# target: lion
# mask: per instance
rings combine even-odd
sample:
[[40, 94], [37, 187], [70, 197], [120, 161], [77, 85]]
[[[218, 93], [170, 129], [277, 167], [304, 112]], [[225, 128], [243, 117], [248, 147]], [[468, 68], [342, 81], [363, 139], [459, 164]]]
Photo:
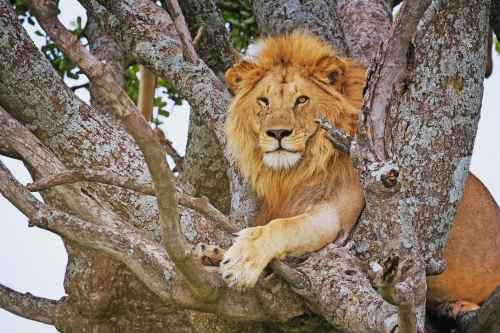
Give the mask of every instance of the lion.
[[[359, 111], [363, 102], [362, 90], [365, 83], [365, 68], [352, 60], [338, 56], [332, 48], [318, 38], [302, 32], [295, 32], [289, 35], [265, 38], [256, 43], [256, 53], [250, 58], [243, 58], [226, 72], [226, 80], [235, 97], [229, 109], [225, 130], [229, 149], [244, 178], [250, 182], [258, 197], [257, 226], [239, 231], [233, 245], [224, 254], [220, 269], [223, 278], [228, 285], [237, 288], [253, 288], [270, 260], [300, 255], [318, 250], [336, 239], [341, 230], [351, 231], [365, 205], [364, 197], [358, 174], [352, 165], [348, 156], [336, 150], [324, 137], [324, 131], [314, 120], [324, 115], [332, 125], [351, 135], [355, 133]], [[490, 194], [477, 178], [470, 174], [444, 252], [449, 266], [442, 275], [428, 278], [427, 307], [434, 312], [439, 304], [454, 298], [461, 301], [444, 303], [448, 313], [460, 309], [472, 309], [483, 301], [500, 282], [500, 262], [497, 258], [500, 247], [500, 211]]]

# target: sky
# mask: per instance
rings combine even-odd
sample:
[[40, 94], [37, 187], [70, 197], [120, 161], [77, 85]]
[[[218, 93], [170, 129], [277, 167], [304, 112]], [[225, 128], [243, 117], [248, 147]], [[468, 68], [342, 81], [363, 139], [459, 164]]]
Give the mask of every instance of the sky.
[[[0, 194], [0, 283], [19, 292], [29, 292], [36, 296], [59, 300], [65, 294], [63, 286], [64, 274], [67, 261], [67, 256], [61, 238], [45, 230], [27, 227], [27, 218], [19, 212], [4, 198]], [[500, 85], [500, 56], [494, 54], [494, 68], [492, 76], [486, 80], [480, 121], [470, 169], [490, 190], [497, 202], [500, 202], [500, 177], [496, 176], [500, 163], [500, 132], [497, 127], [500, 122], [499, 98], [498, 93]], [[178, 152], [183, 156], [187, 140], [189, 106], [185, 104], [173, 109], [170, 116], [161, 127]], [[54, 327], [22, 318], [0, 309], [0, 333], [41, 333], [58, 332]], [[70, 27], [70, 22], [80, 15], [85, 25], [84, 10], [76, 0], [60, 1], [61, 14], [60, 19], [65, 26]], [[26, 184], [32, 180], [21, 162], [0, 156], [1, 161], [10, 169], [21, 183]], [[38, 45], [43, 45], [45, 39], [35, 35], [34, 30], [42, 30], [38, 27], [34, 28], [25, 23], [25, 27]], [[89, 101], [89, 93], [84, 89], [79, 89], [76, 94], [85, 101]], [[71, 80], [70, 86], [86, 82], [86, 78], [77, 81]]]

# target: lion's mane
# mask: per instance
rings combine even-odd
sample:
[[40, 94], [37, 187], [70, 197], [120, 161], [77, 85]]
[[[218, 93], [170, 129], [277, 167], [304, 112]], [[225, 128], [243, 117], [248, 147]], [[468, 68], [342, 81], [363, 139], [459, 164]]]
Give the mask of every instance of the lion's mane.
[[353, 169], [348, 156], [336, 150], [324, 137], [324, 130], [320, 129], [307, 141], [306, 150], [300, 162], [292, 168], [276, 170], [268, 167], [263, 162], [263, 154], [258, 145], [258, 134], [252, 130], [252, 122], [256, 121], [254, 113], [255, 96], [252, 91], [258, 81], [269, 73], [278, 68], [285, 70], [290, 67], [299, 68], [303, 77], [315, 82], [316, 91], [308, 92], [311, 99], [316, 99], [320, 106], [320, 114], [326, 116], [330, 123], [351, 135], [355, 132], [359, 111], [362, 105], [362, 91], [365, 80], [365, 69], [351, 60], [341, 57], [327, 44], [316, 37], [303, 32], [294, 32], [293, 34], [262, 39], [255, 44], [255, 51], [251, 58], [244, 58], [226, 73], [226, 80], [236, 96], [229, 109], [229, 115], [225, 129], [229, 149], [244, 177], [249, 180], [259, 198], [260, 206], [257, 223], [261, 225], [280, 217], [289, 217], [303, 214], [314, 204], [333, 193], [337, 184], [353, 174]]

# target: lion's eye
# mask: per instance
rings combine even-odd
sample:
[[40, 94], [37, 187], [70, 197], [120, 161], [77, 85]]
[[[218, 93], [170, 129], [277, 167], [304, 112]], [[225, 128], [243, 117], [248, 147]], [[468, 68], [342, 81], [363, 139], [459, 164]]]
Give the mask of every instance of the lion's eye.
[[308, 101], [308, 98], [304, 96], [300, 96], [302, 97], [298, 97], [296, 101], [296, 104], [303, 104]]
[[269, 102], [267, 98], [259, 98], [259, 102], [264, 106], [267, 106]]

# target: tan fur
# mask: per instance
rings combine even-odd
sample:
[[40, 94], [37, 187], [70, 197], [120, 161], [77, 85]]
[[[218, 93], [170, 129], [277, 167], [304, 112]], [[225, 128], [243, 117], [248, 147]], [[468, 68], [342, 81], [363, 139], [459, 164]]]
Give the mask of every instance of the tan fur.
[[[326, 197], [331, 195], [336, 183], [351, 177], [355, 172], [348, 157], [334, 149], [330, 143], [323, 137], [324, 132], [313, 120], [325, 114], [332, 124], [350, 134], [354, 134], [358, 113], [362, 103], [362, 97], [359, 89], [365, 82], [365, 69], [350, 60], [339, 58], [334, 51], [318, 39], [305, 34], [295, 33], [293, 35], [276, 38], [270, 38], [257, 43], [258, 54], [251, 60], [243, 60], [227, 72], [226, 79], [236, 96], [229, 110], [229, 117], [226, 127], [229, 147], [245, 178], [249, 179], [261, 202], [258, 224], [262, 225], [277, 217], [291, 217], [305, 212], [307, 208]], [[263, 164], [263, 151], [257, 146], [260, 133], [260, 117], [265, 116], [266, 110], [260, 111], [258, 99], [269, 85], [274, 86], [276, 82], [284, 79], [288, 81], [298, 80], [300, 87], [310, 99], [308, 109], [296, 116], [296, 123], [306, 122], [307, 129], [314, 132], [307, 142], [307, 147], [299, 164], [292, 169], [276, 171]], [[334, 84], [330, 84], [329, 75], [337, 78]], [[269, 97], [271, 103], [277, 99]]]
[[[486, 298], [500, 283], [500, 209], [485, 186], [470, 172], [460, 201], [455, 218], [442, 254], [447, 259], [447, 268], [441, 275], [428, 277], [427, 308], [433, 312], [441, 302], [450, 303], [450, 299], [457, 299], [461, 302], [453, 302], [454, 306], [458, 305], [462, 308], [463, 301], [477, 304], [481, 304]], [[468, 306], [462, 310], [472, 307]]]
[[[227, 72], [226, 79], [236, 97], [230, 107], [226, 130], [229, 148], [238, 166], [255, 190], [259, 200], [258, 226], [240, 231], [234, 244], [226, 253], [220, 267], [223, 277], [228, 284], [237, 288], [253, 287], [270, 260], [288, 255], [298, 255], [317, 250], [335, 239], [341, 229], [351, 230], [364, 206], [364, 199], [357, 172], [353, 169], [347, 156], [335, 150], [323, 136], [324, 132], [313, 120], [325, 115], [330, 123], [352, 135], [355, 131], [358, 114], [362, 104], [362, 91], [365, 80], [365, 69], [348, 59], [338, 57], [332, 49], [315, 37], [299, 32], [287, 36], [270, 37], [257, 43], [257, 54], [250, 59], [244, 59]], [[472, 174], [468, 180], [443, 254], [448, 261], [448, 269], [440, 276], [429, 278], [428, 299], [427, 307], [432, 311], [445, 300], [455, 298], [479, 304], [500, 282], [500, 262], [497, 258], [500, 247], [500, 215], [498, 207], [482, 184]], [[283, 149], [278, 153], [293, 154], [293, 166], [276, 168], [279, 159], [274, 158], [278, 140], [267, 132], [285, 129], [289, 135], [280, 140]], [[297, 103], [302, 95], [308, 98], [307, 103]], [[301, 159], [294, 163], [299, 154]]]

